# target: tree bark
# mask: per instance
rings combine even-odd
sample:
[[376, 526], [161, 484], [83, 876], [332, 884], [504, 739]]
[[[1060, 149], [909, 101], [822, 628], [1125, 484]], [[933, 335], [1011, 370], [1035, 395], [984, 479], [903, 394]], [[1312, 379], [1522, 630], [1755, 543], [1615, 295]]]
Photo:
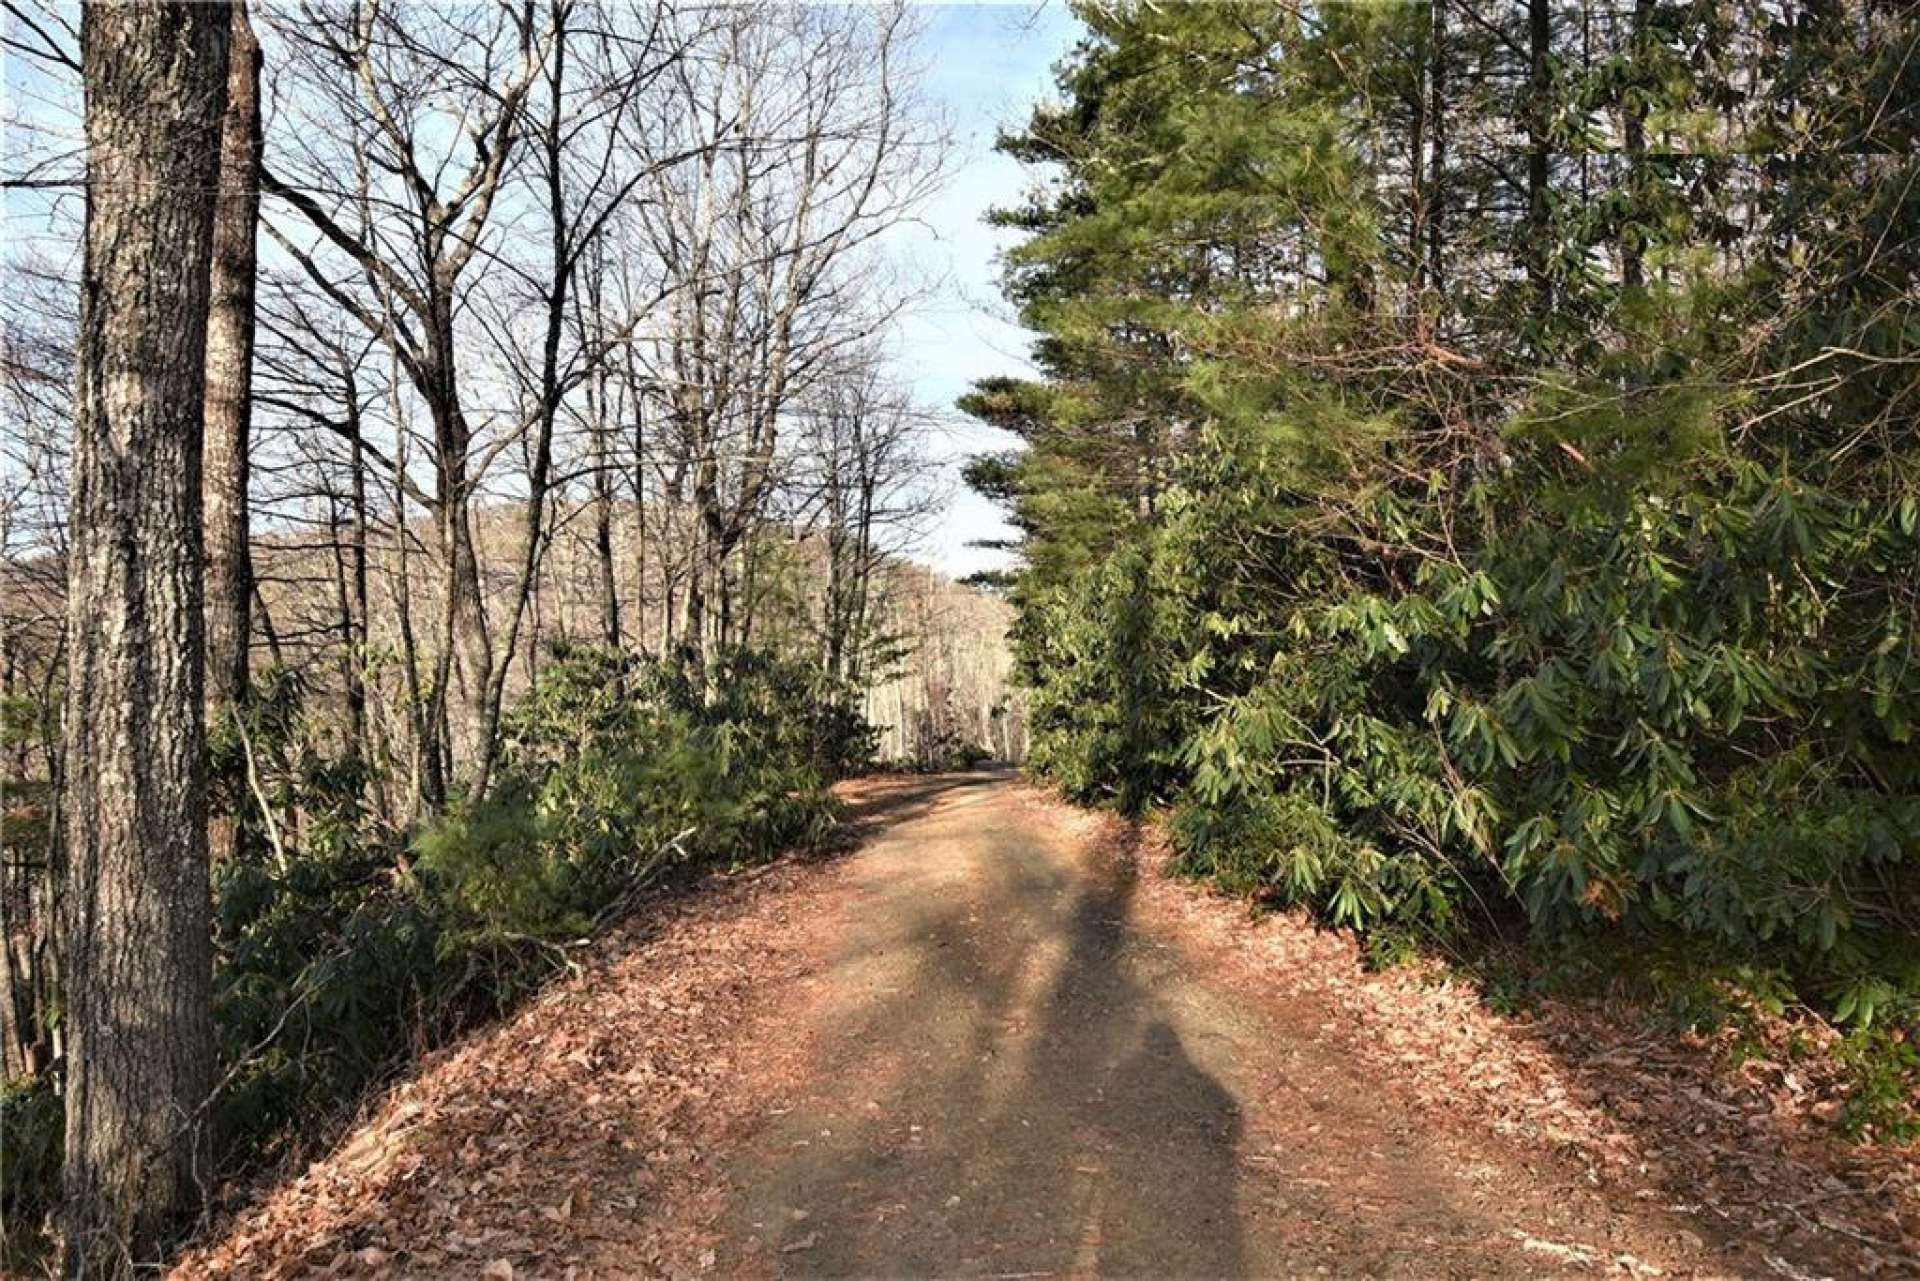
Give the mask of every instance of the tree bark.
[[1431, 56], [1427, 126], [1431, 134], [1429, 174], [1425, 190], [1425, 222], [1428, 262], [1426, 278], [1435, 293], [1444, 297], [1448, 284], [1445, 273], [1445, 233], [1447, 173], [1447, 54], [1448, 46], [1446, 0], [1433, 0], [1431, 11]]
[[1551, 242], [1549, 238], [1551, 162], [1549, 142], [1552, 109], [1551, 52], [1552, 33], [1550, 0], [1528, 0], [1528, 46], [1529, 54], [1527, 124], [1527, 214], [1524, 226], [1525, 241], [1522, 256], [1540, 324], [1546, 324], [1553, 304], [1549, 264]]
[[622, 643], [621, 611], [615, 566], [613, 478], [605, 444], [604, 429], [597, 429], [595, 439], [595, 509], [594, 542], [598, 575], [602, 638], [609, 647], [617, 649]]
[[88, 5], [82, 20], [88, 187], [79, 333], [67, 601], [71, 653], [65, 716], [66, 861], [61, 913], [68, 1052], [63, 1210], [69, 1271], [120, 1276], [155, 1258], [206, 1178], [203, 1110], [212, 1084], [211, 982], [203, 715], [202, 450], [209, 270], [230, 32], [229, 6], [196, 3]]
[[[232, 5], [226, 107], [220, 133], [219, 180], [212, 242], [206, 340], [206, 380], [203, 455], [204, 542], [206, 566], [206, 716], [210, 732], [216, 734], [243, 703], [249, 682], [250, 605], [253, 592], [249, 520], [251, 372], [255, 332], [256, 235], [262, 138], [258, 89], [260, 50], [252, 31], [245, 0]], [[209, 856], [217, 862], [235, 854], [239, 822], [234, 814], [215, 814], [209, 827]]]
[[[1644, 285], [1644, 248], [1645, 232], [1641, 222], [1646, 213], [1640, 199], [1646, 189], [1646, 102], [1640, 98], [1626, 103], [1624, 114], [1624, 139], [1627, 156], [1627, 186], [1632, 198], [1629, 202], [1629, 222], [1620, 235], [1623, 283], [1631, 290]], [[1631, 64], [1637, 69], [1645, 65], [1647, 54], [1646, 41], [1653, 6], [1651, 0], [1636, 0], [1633, 11], [1630, 44]], [[1630, 94], [1638, 84], [1629, 87]]]
[[344, 362], [345, 401], [349, 431], [349, 496], [351, 519], [349, 553], [348, 649], [344, 662], [345, 689], [348, 711], [351, 755], [363, 756], [369, 731], [367, 690], [365, 681], [370, 625], [368, 575], [368, 503], [365, 456], [357, 379], [351, 362]]
[[[581, 384], [586, 407], [593, 514], [593, 537], [601, 638], [607, 646], [618, 649], [622, 641], [622, 621], [615, 555], [616, 489], [619, 479], [613, 457], [611, 432], [613, 419], [613, 362], [605, 358], [597, 361], [590, 377]], [[606, 263], [601, 241], [597, 238], [588, 243], [581, 287], [571, 292], [576, 324], [584, 339], [600, 349], [607, 341], [605, 305]]]

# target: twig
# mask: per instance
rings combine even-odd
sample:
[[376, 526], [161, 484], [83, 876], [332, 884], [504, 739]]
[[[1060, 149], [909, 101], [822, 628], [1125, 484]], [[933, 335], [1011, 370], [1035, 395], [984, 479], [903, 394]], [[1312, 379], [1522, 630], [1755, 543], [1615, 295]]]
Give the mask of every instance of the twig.
[[1861, 1233], [1831, 1222], [1817, 1215], [1811, 1217], [1802, 1213], [1793, 1203], [1778, 1203], [1809, 1229], [1831, 1231], [1878, 1250], [1891, 1251], [1901, 1250], [1902, 1246], [1898, 1243]]
[[260, 807], [278, 871], [283, 875], [289, 870], [289, 863], [272, 810], [261, 784], [251, 743], [244, 717], [236, 706], [233, 715], [242, 743], [249, 788]]

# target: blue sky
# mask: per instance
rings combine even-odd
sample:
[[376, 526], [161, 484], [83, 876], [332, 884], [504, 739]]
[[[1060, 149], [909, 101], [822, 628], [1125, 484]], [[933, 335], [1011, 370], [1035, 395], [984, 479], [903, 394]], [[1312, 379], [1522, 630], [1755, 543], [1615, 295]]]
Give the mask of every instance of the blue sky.
[[[1022, 120], [1035, 101], [1052, 95], [1051, 65], [1070, 50], [1081, 28], [1063, 4], [942, 4], [924, 9], [923, 55], [929, 71], [921, 90], [952, 122], [954, 141], [951, 175], [942, 193], [922, 215], [927, 227], [909, 238], [908, 252], [917, 266], [946, 281], [943, 288], [905, 320], [898, 370], [926, 409], [948, 410], [974, 379], [990, 374], [1027, 372], [1028, 334], [1016, 324], [999, 292], [997, 254], [1016, 238], [984, 224], [987, 209], [1014, 202], [1032, 181], [1022, 167], [991, 149], [998, 127]], [[1009, 533], [996, 508], [964, 488], [958, 470], [968, 456], [1017, 444], [1013, 437], [981, 426], [951, 412], [939, 437], [949, 501], [944, 515], [929, 532], [920, 554], [954, 577], [1008, 563], [1007, 555], [969, 547], [970, 541]]]
[[[1009, 3], [916, 5], [923, 28], [920, 51], [927, 72], [920, 88], [927, 105], [942, 113], [951, 125], [953, 148], [944, 190], [921, 213], [919, 224], [890, 237], [890, 249], [921, 278], [941, 284], [905, 318], [896, 344], [896, 376], [910, 387], [920, 406], [941, 416], [937, 442], [945, 508], [913, 552], [954, 577], [1008, 564], [1009, 556], [968, 546], [975, 541], [1009, 534], [997, 508], [965, 489], [959, 470], [971, 455], [1015, 446], [1014, 438], [979, 425], [951, 408], [974, 379], [993, 374], [1024, 374], [1030, 336], [1016, 324], [998, 289], [998, 253], [1017, 238], [986, 226], [983, 216], [991, 207], [1015, 203], [1033, 179], [1020, 165], [992, 151], [998, 128], [1022, 121], [1036, 101], [1053, 95], [1052, 67], [1077, 40], [1081, 27], [1061, 0], [1019, 0]], [[76, 169], [78, 95], [23, 57], [4, 57], [4, 125], [11, 173], [48, 158], [54, 170]], [[11, 191], [0, 205], [0, 234], [17, 246], [36, 238], [59, 255], [78, 251], [71, 241], [72, 224], [56, 228], [47, 222], [48, 194]], [[18, 117], [52, 129], [50, 136], [11, 127]]]

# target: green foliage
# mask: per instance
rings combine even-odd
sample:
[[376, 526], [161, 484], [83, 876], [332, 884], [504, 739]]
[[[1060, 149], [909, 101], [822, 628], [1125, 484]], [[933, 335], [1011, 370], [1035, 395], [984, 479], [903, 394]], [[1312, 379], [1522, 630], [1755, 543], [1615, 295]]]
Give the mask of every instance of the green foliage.
[[[1026, 537], [1015, 640], [1033, 709], [1031, 766], [1080, 800], [1172, 806], [1172, 839], [1185, 866], [1250, 895], [1403, 941], [1527, 922], [1537, 939], [1682, 938], [1725, 957], [1748, 991], [1772, 974], [1862, 1031], [1920, 997], [1911, 951], [1920, 931], [1920, 532], [1913, 296], [1920, 265], [1913, 120], [1873, 109], [1912, 81], [1913, 17], [1800, 22], [1759, 33], [1698, 5], [1549, 23], [1548, 78], [1536, 80], [1524, 21], [1463, 24], [1423, 5], [1338, 6], [1307, 18], [1274, 5], [1084, 6], [1089, 36], [1060, 70], [1061, 103], [1040, 108], [1003, 148], [1052, 171], [1032, 204], [998, 216], [1030, 237], [1010, 253], [1006, 289], [1035, 330], [1041, 380], [983, 382], [962, 407], [1025, 438], [1027, 451], [973, 469]], [[1512, 142], [1507, 161], [1436, 143], [1431, 113], [1444, 90], [1446, 119]], [[1870, 131], [1887, 151], [1853, 154]]]
[[18, 695], [10, 695], [0, 699], [0, 748], [11, 751], [36, 742], [41, 731], [41, 707], [36, 699]]
[[265, 858], [241, 857], [216, 868], [216, 1020], [223, 1060], [233, 1071], [217, 1112], [226, 1141], [234, 1151], [245, 1151], [302, 1117], [322, 1115], [384, 1072], [420, 1038], [430, 1040], [450, 1022], [454, 982], [437, 964], [440, 927], [432, 905], [407, 880], [398, 844], [370, 833], [318, 843], [279, 866]]
[[1119, 553], [1079, 581], [1029, 601], [1018, 627], [1023, 660], [1031, 674], [1035, 696], [1028, 713], [1036, 731], [1031, 767], [1055, 778], [1067, 793], [1082, 801], [1109, 800], [1126, 810], [1137, 810], [1161, 794], [1170, 762], [1162, 752], [1173, 715], [1163, 696], [1169, 673], [1157, 663], [1165, 621], [1144, 558]]
[[279, 854], [250, 818], [238, 857], [216, 868], [216, 1020], [230, 1076], [219, 1114], [230, 1152], [250, 1152], [300, 1119], [326, 1113], [414, 1051], [509, 1005], [552, 969], [563, 945], [586, 933], [667, 874], [754, 861], [818, 841], [834, 820], [827, 784], [871, 755], [874, 733], [853, 713], [851, 696], [806, 665], [745, 651], [720, 655], [701, 673], [684, 658], [658, 662], [594, 647], [560, 645], [541, 664], [538, 680], [507, 716], [503, 766], [489, 795], [407, 833], [381, 826], [362, 802], [369, 779], [357, 759], [330, 760], [315, 749], [299, 683], [281, 673], [266, 673], [248, 704], [244, 744], [237, 723], [215, 751], [251, 752], [272, 804], [303, 814], [298, 843]]
[[703, 672], [685, 661], [649, 662], [601, 648], [557, 646], [535, 687], [508, 721], [506, 763], [493, 793], [425, 829], [418, 840], [420, 874], [448, 906], [458, 930], [446, 943], [521, 935], [552, 941], [581, 933], [620, 896], [677, 865], [742, 864], [819, 840], [834, 818], [825, 785], [864, 764], [874, 749], [873, 731], [854, 713], [852, 697], [807, 665], [745, 650], [718, 655]]
[[[436, 920], [406, 874], [402, 835], [376, 822], [364, 802], [369, 779], [358, 757], [332, 758], [316, 746], [322, 737], [308, 719], [306, 690], [296, 673], [272, 668], [258, 675], [240, 718], [211, 729], [209, 746], [217, 795], [236, 817], [241, 829], [235, 855], [214, 868], [215, 1023], [227, 1080], [216, 1115], [227, 1150], [245, 1153], [296, 1119], [323, 1113], [386, 1070], [409, 1045], [409, 1029], [445, 1011], [444, 984], [435, 967]], [[269, 831], [260, 810], [260, 795], [280, 813], [301, 815], [298, 833], [288, 832], [284, 818]]]
[[0, 1083], [0, 1264], [26, 1274], [39, 1241], [39, 1227], [55, 1205], [64, 1133], [62, 1103], [47, 1079]]
[[1890, 1142], [1910, 1142], [1920, 1138], [1920, 1048], [1915, 1044], [1917, 1021], [1902, 1025], [1853, 1028], [1842, 1043], [1841, 1058], [1848, 1070], [1852, 1087], [1844, 1117], [1845, 1126], [1854, 1137], [1868, 1137]]

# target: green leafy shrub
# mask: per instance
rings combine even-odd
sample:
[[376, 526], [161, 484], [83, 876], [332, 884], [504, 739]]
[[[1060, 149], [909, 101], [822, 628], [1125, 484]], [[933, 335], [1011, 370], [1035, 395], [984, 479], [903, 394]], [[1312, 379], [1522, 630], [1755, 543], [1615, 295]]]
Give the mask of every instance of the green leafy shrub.
[[57, 1195], [64, 1130], [61, 1103], [47, 1080], [8, 1082], [0, 1086], [0, 1264], [24, 1274], [32, 1264], [42, 1224], [52, 1209]]
[[358, 852], [296, 858], [280, 873], [230, 866], [221, 874], [215, 1011], [223, 1058], [234, 1068], [217, 1115], [230, 1150], [245, 1151], [300, 1118], [323, 1114], [390, 1069], [401, 1056], [460, 1022], [446, 1018], [456, 981], [438, 966], [439, 923], [429, 902], [394, 881], [395, 861]]
[[556, 648], [534, 689], [509, 720], [502, 778], [487, 797], [430, 826], [419, 836], [420, 874], [457, 926], [445, 945], [515, 936], [553, 940], [581, 933], [625, 894], [678, 866], [739, 865], [819, 840], [834, 820], [827, 783], [866, 762], [873, 750], [873, 732], [850, 711], [853, 700], [805, 665], [743, 650], [718, 655], [704, 671], [683, 660], [651, 662], [603, 649], [568, 645]]
[[948, 768], [962, 770], [972, 769], [991, 762], [994, 758], [991, 752], [977, 743], [966, 742], [957, 746], [948, 757]]
[[[1029, 444], [972, 472], [1026, 536], [1013, 637], [1032, 706], [1030, 768], [1083, 802], [1172, 807], [1171, 838], [1184, 867], [1267, 902], [1299, 904], [1345, 927], [1449, 944], [1474, 929], [1642, 949], [1672, 937], [1762, 989], [1776, 981], [1862, 1032], [1920, 997], [1912, 955], [1920, 930], [1920, 499], [1913, 300], [1920, 269], [1913, 120], [1901, 120], [1872, 159], [1848, 141], [1880, 127], [1879, 94], [1914, 88], [1914, 19], [1782, 27], [1739, 76], [1678, 55], [1730, 34], [1697, 7], [1601, 32], [1602, 59], [1549, 14], [1544, 79], [1420, 6], [1342, 6], [1304, 22], [1285, 6], [1083, 6], [1087, 36], [1059, 69], [1060, 103], [1042, 107], [1001, 146], [1050, 170], [1031, 201], [997, 216], [1027, 238], [1009, 251], [1005, 289], [1035, 332], [1039, 380], [984, 379], [961, 407]], [[1535, 139], [1529, 200], [1504, 206], [1502, 164], [1441, 145], [1416, 105], [1441, 72], [1522, 80], [1516, 129]], [[1712, 123], [1715, 141], [1658, 167], [1592, 142], [1645, 124], [1648, 112]], [[1612, 170], [1607, 201], [1591, 200], [1589, 161]], [[1773, 123], [1725, 114], [1736, 97]]]
[[[1466, 924], [1500, 922], [1515, 904], [1545, 933], [1674, 928], [1713, 939], [1763, 967], [1786, 963], [1814, 993], [1855, 972], [1881, 975], [1889, 994], [1915, 992], [1900, 962], [1920, 924], [1920, 898], [1907, 871], [1920, 841], [1915, 759], [1895, 707], [1920, 705], [1920, 660], [1868, 594], [1839, 609], [1829, 587], [1914, 558], [1898, 515], [1809, 493], [1750, 466], [1731, 466], [1716, 489], [1674, 498], [1589, 491], [1490, 540], [1461, 567], [1430, 563], [1392, 595], [1325, 575], [1326, 562], [1284, 522], [1259, 539], [1237, 526], [1248, 510], [1282, 511], [1290, 496], [1259, 456], [1268, 440], [1219, 432], [1188, 456], [1166, 520], [1126, 559], [1029, 604], [1038, 627], [1023, 635], [1036, 691], [1034, 767], [1081, 800], [1160, 794], [1173, 802], [1172, 841], [1186, 868], [1261, 899], [1310, 906], [1337, 924], [1447, 936]], [[1145, 576], [1155, 583], [1153, 634], [1117, 627], [1112, 578]], [[1492, 512], [1537, 479], [1519, 471], [1479, 500]], [[1830, 1007], [1844, 1021], [1869, 1008], [1858, 999]], [[1127, 721], [1155, 728], [1134, 738], [1118, 730]], [[1224, 545], [1260, 553], [1230, 560]], [[1415, 528], [1418, 511], [1392, 517]]]
[[[439, 913], [409, 874], [404, 835], [377, 821], [364, 804], [368, 767], [356, 757], [330, 758], [315, 746], [320, 737], [307, 721], [305, 690], [294, 675], [269, 669], [249, 693], [244, 744], [235, 723], [211, 744], [216, 766], [244, 772], [246, 751], [270, 803], [303, 816], [296, 843], [286, 831], [267, 832], [256, 800], [242, 790], [232, 797], [242, 830], [234, 857], [214, 866], [215, 1024], [227, 1081], [215, 1114], [227, 1153], [251, 1153], [300, 1119], [324, 1114], [386, 1072], [410, 1049], [459, 1023], [450, 1015], [459, 983], [438, 965]], [[227, 781], [237, 789], [250, 787], [240, 776]]]
[[1910, 1142], [1920, 1138], [1920, 1047], [1916, 1047], [1916, 1029], [1920, 1023], [1910, 1022], [1904, 1024], [1888, 1023], [1852, 1029], [1841, 1044], [1841, 1060], [1848, 1070], [1851, 1089], [1843, 1118], [1847, 1129], [1854, 1137], [1867, 1137], [1892, 1142]]

